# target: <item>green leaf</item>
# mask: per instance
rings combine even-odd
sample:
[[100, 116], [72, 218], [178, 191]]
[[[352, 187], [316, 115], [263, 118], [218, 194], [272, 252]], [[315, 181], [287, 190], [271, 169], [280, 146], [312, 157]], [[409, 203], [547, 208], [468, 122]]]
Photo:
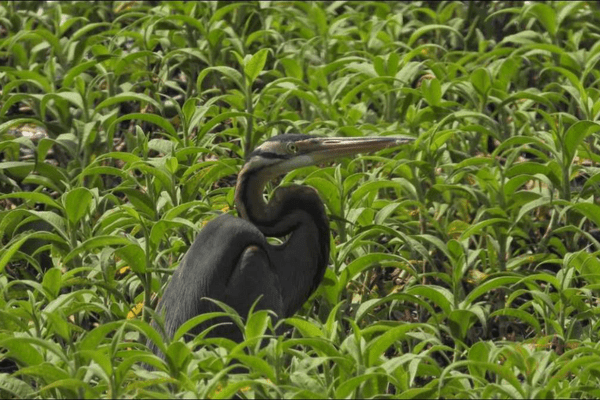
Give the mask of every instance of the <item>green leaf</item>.
[[191, 353], [190, 349], [181, 341], [173, 341], [167, 348], [166, 355], [168, 362], [174, 366], [177, 372], [183, 367], [189, 357]]
[[[468, 359], [472, 361], [483, 362], [489, 362], [490, 348], [494, 347], [492, 343], [482, 341], [478, 341], [472, 345], [468, 352]], [[475, 364], [469, 364], [468, 367], [471, 374], [479, 377], [480, 378], [485, 379], [486, 370]]]
[[468, 310], [460, 310], [452, 310], [448, 315], [448, 323], [450, 330], [452, 334], [455, 338], [459, 338], [461, 341], [465, 339], [467, 332], [474, 324], [477, 320], [477, 316], [472, 312]]
[[202, 83], [205, 78], [210, 72], [215, 71], [220, 73], [224, 75], [232, 80], [240, 90], [244, 90], [244, 86], [242, 74], [236, 70], [230, 67], [220, 66], [216, 66], [214, 67], [209, 67], [202, 70], [198, 76], [196, 86], [199, 94], [203, 92]]
[[123, 325], [124, 321], [112, 321], [96, 327], [92, 330], [86, 333], [84, 337], [79, 342], [77, 347], [81, 350], [93, 350], [98, 348], [102, 342], [110, 332], [115, 331]]
[[383, 377], [387, 376], [381, 373], [380, 373], [366, 373], [346, 380], [339, 385], [336, 390], [334, 397], [339, 399], [348, 398], [354, 390], [358, 390], [359, 386], [364, 382], [371, 379], [374, 379], [381, 376]]
[[[216, 393], [206, 397], [216, 399], [228, 399], [236, 397], [239, 397], [235, 395], [241, 390], [246, 387], [251, 387], [256, 386], [259, 382], [256, 380], [244, 380], [240, 381], [236, 381], [228, 383], [224, 388], [220, 388]], [[250, 357], [249, 355], [245, 357]]]
[[272, 366], [262, 358], [255, 356], [239, 354], [236, 354], [235, 357], [237, 359], [245, 366], [249, 367], [250, 372], [255, 372], [265, 377], [275, 383], [277, 380], [275, 372]]
[[79, 253], [101, 247], [111, 247], [121, 245], [128, 245], [132, 243], [129, 240], [123, 237], [108, 235], [103, 236], [98, 236], [90, 238], [74, 249], [63, 258], [63, 263], [68, 263], [72, 259]]
[[321, 8], [321, 4], [317, 3], [312, 3], [309, 9], [310, 21], [316, 25], [319, 36], [323, 36], [327, 34], [328, 28], [328, 20], [325, 11]]
[[44, 277], [42, 282], [42, 286], [51, 294], [54, 299], [59, 295], [61, 287], [61, 281], [62, 273], [60, 269], [56, 268], [52, 268], [45, 272]]
[[399, 256], [387, 253], [372, 253], [370, 254], [366, 254], [359, 257], [348, 265], [345, 269], [343, 269], [338, 281], [338, 288], [340, 289], [345, 286], [355, 277], [369, 268], [375, 267], [380, 265], [384, 262], [395, 262], [399, 265], [405, 261]]
[[421, 89], [423, 96], [428, 103], [432, 106], [440, 106], [442, 97], [441, 86], [439, 80], [434, 78], [435, 79], [426, 79], [422, 82]]
[[51, 323], [51, 325], [54, 330], [62, 339], [67, 341], [71, 340], [71, 328], [69, 324], [66, 320], [63, 314], [58, 312], [46, 312], [45, 314], [47, 318]]
[[339, 358], [338, 362], [345, 359], [332, 342], [326, 339], [317, 337], [309, 338], [304, 338], [294, 339], [290, 339], [283, 342], [283, 346], [284, 350], [291, 348], [295, 346], [305, 346], [313, 350], [318, 354], [325, 357], [334, 357]]
[[356, 207], [358, 203], [364, 200], [371, 192], [378, 193], [380, 189], [389, 188], [397, 189], [402, 192], [403, 188], [401, 182], [382, 180], [368, 182], [362, 185], [355, 191], [352, 194], [350, 202], [350, 207]]
[[88, 212], [93, 196], [89, 189], [82, 187], [78, 187], [67, 192], [64, 197], [64, 206], [67, 217], [70, 223], [74, 225]]
[[514, 397], [527, 397], [527, 396], [519, 380], [509, 367], [490, 362], [484, 362], [467, 360], [465, 361], [457, 361], [449, 365], [441, 374], [439, 383], [440, 387], [448, 385], [455, 373], [465, 367], [473, 366], [478, 369], [485, 370], [491, 373], [497, 374], [501, 378], [506, 381], [506, 385], [510, 385], [509, 388], [518, 391], [514, 393]]
[[[187, 228], [191, 232], [197, 231], [198, 229], [193, 223], [186, 219], [180, 218], [174, 218], [170, 220], [163, 219], [154, 224], [152, 227], [150, 235], [150, 240], [153, 245], [157, 246], [160, 242], [163, 237], [167, 232], [176, 228]], [[168, 218], [170, 216], [165, 214], [164, 218]], [[172, 209], [168, 211], [174, 211]]]
[[295, 317], [291, 317], [284, 320], [286, 324], [290, 325], [298, 329], [304, 338], [324, 338], [325, 336], [323, 332], [314, 324], [309, 321]]
[[265, 48], [260, 50], [251, 57], [244, 67], [244, 72], [248, 80], [250, 86], [256, 79], [260, 73], [264, 68], [269, 50]]
[[564, 157], [564, 165], [567, 166], [571, 164], [575, 155], [577, 148], [586, 137], [596, 132], [600, 131], [600, 124], [589, 121], [578, 121], [569, 128], [565, 134], [564, 143], [565, 154]]
[[303, 71], [298, 62], [298, 61], [292, 58], [283, 58], [278, 61], [283, 65], [285, 72], [286, 76], [301, 80], [303, 79], [304, 75]]
[[549, 32], [552, 37], [556, 36], [557, 31], [558, 27], [558, 23], [556, 13], [554, 9], [550, 5], [543, 3], [536, 3], [528, 10], [530, 14], [533, 14], [543, 26], [545, 30]]
[[36, 391], [29, 385], [25, 382], [7, 373], [0, 373], [0, 389], [9, 393], [16, 398], [26, 399], [27, 398], [35, 398]]
[[491, 87], [491, 79], [490, 74], [488, 70], [484, 68], [479, 68], [471, 73], [470, 80], [474, 87], [477, 92], [482, 96], [486, 96]]
[[410, 47], [423, 35], [428, 32], [434, 30], [449, 31], [454, 34], [458, 37], [462, 39], [462, 36], [459, 31], [454, 28], [450, 26], [437, 24], [428, 24], [423, 26], [422, 26], [414, 31], [406, 43]]
[[27, 338], [17, 337], [1, 340], [0, 341], [0, 348], [8, 349], [8, 353], [6, 356], [17, 360], [27, 366], [40, 365], [44, 360], [42, 353], [34, 346], [33, 346]]
[[28, 235], [23, 237], [17, 241], [11, 244], [6, 251], [6, 246], [3, 250], [0, 257], [0, 273], [2, 273], [5, 267], [10, 261], [13, 256], [25, 242], [29, 239], [31, 235]]
[[479, 286], [469, 293], [465, 299], [461, 304], [467, 306], [471, 304], [479, 297], [490, 292], [495, 289], [501, 288], [511, 284], [517, 283], [521, 278], [518, 276], [502, 276], [498, 277], [492, 278], [479, 285]]
[[123, 121], [131, 120], [135, 120], [146, 121], [152, 123], [160, 127], [170, 136], [176, 140], [177, 136], [177, 132], [172, 125], [168, 120], [158, 115], [145, 113], [130, 113], [132, 114], [127, 114], [118, 118], [111, 123], [107, 131], [108, 131], [110, 138], [113, 135], [115, 130], [119, 125]]
[[245, 328], [245, 339], [246, 341], [254, 339], [260, 337], [264, 335], [269, 323], [270, 315], [268, 311], [264, 310], [259, 310], [252, 313], [248, 318]]
[[137, 189], [121, 188], [116, 190], [118, 190], [124, 193], [135, 209], [144, 213], [153, 219], [156, 215], [155, 204], [146, 193], [144, 193]]
[[[120, 93], [106, 99], [95, 106], [95, 110], [97, 111], [102, 109], [108, 107], [124, 102], [138, 101], [141, 103], [149, 103], [157, 110], [161, 110], [162, 108], [160, 104], [154, 99], [144, 94], [131, 92], [123, 92], [125, 93]], [[147, 116], [152, 114], [141, 114]]]
[[116, 251], [116, 255], [120, 257], [125, 260], [127, 264], [131, 269], [133, 271], [140, 274], [145, 273], [147, 269], [146, 262], [146, 255], [144, 250], [137, 244], [132, 243], [120, 248]]
[[[75, 108], [83, 110], [85, 108], [83, 99], [80, 93], [74, 92], [61, 92], [57, 93], [49, 93], [43, 96], [42, 100], [40, 104], [41, 113], [44, 115], [46, 114], [46, 108], [48, 103], [53, 100], [60, 99], [64, 100], [72, 104]], [[68, 112], [68, 108], [63, 111]]]
[[80, 388], [83, 389], [89, 389], [89, 384], [79, 379], [71, 378], [67, 378], [69, 379], [64, 379], [55, 381], [47, 385], [40, 388], [40, 392], [48, 391], [52, 389], [59, 388], [63, 388], [72, 391], [76, 393], [76, 390]]
[[177, 330], [173, 336], [172, 340], [176, 341], [185, 335], [192, 329], [197, 326], [205, 322], [215, 318], [224, 317], [229, 317], [229, 314], [225, 312], [210, 312], [212, 313], [207, 313], [196, 316], [183, 323]]
[[63, 84], [61, 85], [65, 88], [68, 88], [72, 85], [74, 78], [78, 76], [87, 70], [97, 65], [97, 61], [88, 61], [75, 66], [68, 71], [65, 75], [63, 79]]
[[461, 234], [460, 240], [462, 241], [468, 238], [473, 235], [481, 232], [485, 228], [492, 225], [496, 225], [500, 224], [505, 225], [510, 225], [510, 221], [504, 218], [493, 218], [486, 220], [482, 221], [472, 226], [466, 230]]
[[449, 314], [454, 306], [454, 295], [447, 289], [443, 287], [435, 285], [431, 285], [425, 286], [421, 285], [417, 285], [406, 290], [406, 294], [421, 296], [428, 300], [432, 302], [443, 310], [444, 314]]
[[431, 329], [430, 325], [415, 323], [406, 323], [388, 330], [376, 339], [370, 342], [367, 347], [368, 361], [368, 366], [375, 366], [378, 359], [379, 360], [391, 345], [401, 342], [406, 337], [408, 332], [412, 330]]
[[536, 318], [532, 315], [523, 310], [519, 309], [509, 308], [504, 308], [491, 313], [489, 316], [490, 319], [500, 315], [505, 316], [509, 316], [521, 320], [526, 323], [530, 325], [534, 329], [536, 334], [539, 334], [541, 332], [541, 328], [540, 324]]
[[241, 2], [239, 3], [227, 4], [220, 7], [213, 12], [207, 25], [211, 26], [219, 21], [224, 20], [225, 15], [241, 7], [248, 7], [251, 5]]

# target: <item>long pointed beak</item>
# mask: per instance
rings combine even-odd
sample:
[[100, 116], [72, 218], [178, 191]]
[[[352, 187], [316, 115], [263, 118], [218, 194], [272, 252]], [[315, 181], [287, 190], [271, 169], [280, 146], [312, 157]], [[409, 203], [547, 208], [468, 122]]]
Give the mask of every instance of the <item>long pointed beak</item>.
[[343, 138], [329, 137], [324, 138], [316, 138], [298, 143], [299, 151], [308, 155], [317, 163], [330, 160], [337, 158], [355, 155], [361, 153], [369, 153], [381, 150], [387, 148], [399, 146], [413, 142], [416, 138], [406, 137], [347, 137]]

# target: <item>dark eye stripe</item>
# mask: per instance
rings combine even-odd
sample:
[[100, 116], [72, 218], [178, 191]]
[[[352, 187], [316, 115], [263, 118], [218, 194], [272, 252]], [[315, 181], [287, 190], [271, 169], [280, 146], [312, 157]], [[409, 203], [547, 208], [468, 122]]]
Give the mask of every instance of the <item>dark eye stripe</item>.
[[272, 152], [261, 152], [256, 154], [256, 155], [267, 159], [274, 159], [278, 158], [279, 159], [283, 158], [287, 158], [287, 156]]

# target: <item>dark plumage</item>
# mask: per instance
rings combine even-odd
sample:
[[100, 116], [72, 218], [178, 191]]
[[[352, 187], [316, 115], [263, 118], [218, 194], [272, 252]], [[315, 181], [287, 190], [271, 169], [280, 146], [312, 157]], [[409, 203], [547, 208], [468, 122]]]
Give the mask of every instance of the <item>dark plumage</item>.
[[[409, 138], [324, 138], [306, 135], [279, 135], [265, 142], [249, 155], [238, 177], [236, 188], [236, 206], [241, 219], [226, 214], [215, 218], [203, 227], [174, 274], [157, 307], [157, 313], [164, 316], [164, 336], [171, 337], [182, 324], [194, 316], [213, 311], [221, 311], [215, 304], [203, 298], [208, 297], [223, 301], [245, 317], [255, 300], [263, 295], [256, 308], [273, 310], [279, 317], [288, 317], [297, 312], [323, 279], [329, 256], [329, 226], [324, 206], [314, 188], [295, 185], [277, 188], [269, 202], [264, 201], [263, 190], [268, 180], [294, 169], [361, 152], [374, 151], [414, 140]], [[210, 334], [241, 341], [242, 335], [234, 324], [217, 326]], [[211, 320], [191, 330], [190, 335], [196, 335], [211, 325], [225, 320]], [[288, 237], [282, 245], [270, 245], [265, 236]]]

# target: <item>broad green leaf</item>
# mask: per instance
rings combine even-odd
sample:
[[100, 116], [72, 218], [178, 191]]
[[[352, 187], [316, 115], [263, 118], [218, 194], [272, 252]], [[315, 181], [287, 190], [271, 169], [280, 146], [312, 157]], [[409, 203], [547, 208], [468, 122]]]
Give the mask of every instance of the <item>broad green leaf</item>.
[[106, 235], [104, 236], [98, 236], [90, 238], [74, 249], [63, 258], [63, 263], [67, 263], [77, 255], [81, 252], [99, 248], [128, 245], [132, 242], [124, 237]]
[[45, 315], [54, 331], [64, 340], [69, 341], [71, 338], [71, 328], [69, 324], [66, 320], [63, 314], [58, 312], [46, 312]]
[[244, 86], [242, 74], [238, 71], [230, 67], [222, 66], [216, 66], [214, 67], [209, 67], [202, 70], [198, 76], [196, 84], [197, 89], [198, 93], [202, 93], [202, 85], [203, 81], [209, 73], [215, 71], [231, 79], [236, 85], [240, 90], [244, 90]]
[[[120, 93], [106, 99], [95, 106], [95, 110], [99, 110], [103, 108], [109, 107], [119, 103], [126, 102], [137, 101], [141, 103], [148, 103], [152, 105], [156, 110], [161, 110], [162, 108], [160, 104], [154, 99], [146, 95], [141, 93], [129, 92], [123, 92], [125, 93]], [[147, 116], [152, 114], [141, 114]], [[139, 116], [137, 118], [141, 119]]]
[[266, 377], [272, 382], [276, 382], [277, 378], [272, 366], [262, 358], [255, 356], [239, 354], [236, 354], [235, 357], [237, 359], [245, 366], [249, 368], [251, 372], [258, 372], [262, 376]]
[[115, 254], [125, 260], [127, 264], [131, 269], [133, 271], [140, 274], [145, 273], [147, 269], [146, 260], [146, 255], [144, 250], [137, 244], [132, 243], [118, 249]]
[[[31, 386], [22, 380], [10, 374], [2, 372], [4, 373], [0, 373], [0, 390], [6, 391], [15, 398], [34, 398], [36, 391]], [[16, 372], [19, 373], [24, 370], [26, 371], [23, 375], [27, 375], [27, 371], [27, 367], [22, 369]]]
[[176, 341], [183, 337], [192, 329], [197, 326], [205, 322], [215, 318], [224, 317], [228, 317], [230, 314], [223, 312], [212, 312], [199, 315], [195, 317], [191, 318], [180, 326], [177, 330], [173, 336], [172, 340]]
[[207, 26], [211, 26], [219, 21], [223, 20], [226, 15], [234, 11], [238, 8], [243, 7], [250, 7], [251, 5], [244, 3], [235, 3], [231, 4], [227, 4], [220, 7], [212, 14], [209, 20]]
[[53, 298], [57, 297], [60, 291], [61, 287], [61, 279], [62, 273], [60, 269], [56, 268], [52, 268], [45, 272], [44, 277], [42, 282], [42, 286], [51, 294]]
[[323, 338], [324, 334], [321, 329], [314, 324], [309, 321], [295, 317], [285, 319], [285, 323], [294, 327], [298, 329], [304, 338], [312, 338], [314, 337]]
[[[488, 362], [491, 348], [493, 348], [493, 344], [489, 342], [480, 341], [472, 345], [468, 352], [468, 359], [473, 361], [482, 362]], [[485, 378], [486, 370], [474, 364], [470, 364], [468, 367], [471, 374], [477, 376], [481, 378]]]
[[254, 82], [260, 73], [264, 68], [266, 62], [269, 49], [262, 49], [253, 55], [244, 67], [244, 72], [248, 80], [250, 85]]
[[284, 349], [288, 349], [297, 346], [305, 346], [315, 351], [320, 355], [333, 358], [334, 357], [343, 358], [340, 352], [334, 345], [332, 342], [324, 338], [314, 336], [316, 337], [305, 337], [297, 339], [290, 339], [283, 342]]
[[145, 113], [132, 113], [121, 116], [112, 122], [108, 129], [109, 135], [112, 136], [114, 132], [121, 122], [131, 120], [135, 120], [146, 121], [154, 124], [162, 128], [169, 136], [173, 138], [177, 138], [177, 134], [174, 127], [172, 125], [168, 120], [158, 115]]
[[85, 216], [89, 209], [93, 196], [89, 189], [82, 187], [81, 187], [70, 190], [64, 197], [64, 206], [65, 212], [70, 223], [73, 225], [80, 221], [83, 216]]
[[0, 348], [9, 350], [7, 356], [17, 360], [27, 366], [32, 366], [41, 364], [43, 361], [43, 357], [39, 350], [37, 349], [26, 340], [22, 338], [15, 337], [10, 339], [0, 340]]
[[484, 68], [477, 68], [470, 76], [470, 80], [473, 86], [478, 93], [483, 96], [487, 96], [488, 92], [491, 87], [491, 79], [490, 74], [488, 70]]
[[283, 58], [278, 61], [283, 65], [286, 75], [286, 76], [301, 80], [303, 79], [304, 75], [303, 71], [298, 62], [299, 61], [292, 58]]
[[[237, 393], [245, 388], [255, 386], [260, 383], [263, 383], [256, 380], [243, 380], [241, 381], [236, 381], [228, 383], [224, 388], [221, 388], [213, 394], [206, 397], [216, 399], [227, 399], [237, 397], [236, 394]], [[261, 359], [255, 358], [256, 363]], [[250, 356], [242, 356], [245, 357], [250, 358]]]
[[451, 364], [445, 369], [440, 377], [439, 385], [444, 385], [449, 383], [448, 380], [452, 379], [453, 371], [458, 370], [465, 367], [472, 366], [476, 368], [485, 370], [491, 373], [497, 374], [501, 378], [511, 385], [509, 388], [517, 391], [516, 395], [523, 397], [527, 397], [520, 381], [511, 370], [511, 369], [505, 366], [494, 363], [477, 361], [465, 360], [467, 361], [458, 361]]
[[536, 318], [532, 315], [525, 311], [520, 309], [510, 308], [505, 308], [496, 311], [490, 314], [488, 318], [491, 318], [502, 315], [503, 316], [509, 316], [523, 321], [530, 325], [535, 330], [536, 334], [541, 333], [541, 328], [540, 324]]
[[600, 124], [589, 121], [579, 121], [571, 126], [566, 132], [564, 140], [565, 151], [564, 162], [566, 166], [570, 165], [575, 155], [578, 146], [586, 137], [596, 132], [600, 131]]
[[55, 355], [62, 362], [69, 363], [65, 350], [61, 346], [54, 342], [35, 337], [11, 337], [7, 339], [0, 339], [0, 348], [4, 347], [15, 354], [12, 355], [29, 365], [37, 365], [43, 362], [44, 358], [38, 348], [49, 351]]
[[533, 14], [536, 18], [550, 34], [552, 37], [556, 36], [558, 25], [557, 16], [555, 11], [550, 5], [542, 3], [536, 3], [528, 10], [530, 14]]
[[414, 31], [408, 40], [406, 44], [410, 47], [423, 35], [428, 32], [433, 30], [450, 31], [445, 33], [454, 33], [458, 37], [462, 39], [462, 36], [459, 31], [454, 28], [450, 26], [437, 24], [429, 24], [422, 26]]
[[348, 398], [354, 390], [358, 390], [359, 386], [369, 379], [373, 379], [381, 376], [385, 378], [385, 375], [381, 373], [368, 373], [366, 374], [360, 375], [349, 379], [341, 383], [337, 388], [335, 394], [335, 398]]
[[30, 237], [32, 235], [28, 235], [23, 237], [9, 246], [7, 245], [3, 250], [0, 257], [0, 273], [2, 273], [5, 267], [10, 261], [13, 256], [20, 248]]
[[69, 70], [66, 74], [63, 79], [63, 87], [68, 88], [72, 85], [74, 78], [78, 76], [87, 70], [97, 65], [97, 61], [87, 61], [75, 66]]
[[422, 285], [417, 285], [406, 290], [406, 294], [421, 296], [426, 299], [432, 302], [443, 310], [444, 314], [449, 314], [451, 310], [454, 306], [455, 299], [453, 294], [447, 289], [443, 287], [435, 285], [430, 285], [426, 286]]
[[401, 342], [407, 335], [409, 331], [433, 330], [430, 325], [417, 323], [407, 323], [392, 328], [388, 330], [376, 339], [370, 342], [367, 347], [368, 361], [368, 366], [374, 366], [376, 362], [391, 345]]
[[150, 218], [154, 218], [156, 214], [155, 205], [148, 195], [140, 190], [127, 188], [117, 189], [124, 193], [129, 201], [135, 208], [136, 210], [144, 213], [150, 217]]
[[181, 341], [175, 341], [170, 343], [165, 354], [169, 363], [175, 367], [175, 371], [179, 372], [182, 367], [189, 357], [191, 353], [190, 349]]
[[[46, 112], [46, 108], [49, 102], [57, 99], [61, 99], [66, 101], [72, 104], [75, 108], [83, 110], [85, 107], [83, 99], [79, 93], [75, 92], [61, 92], [57, 93], [49, 93], [45, 95], [42, 100], [40, 105], [41, 111], [44, 115]], [[67, 109], [63, 111], [68, 111]]]
[[462, 303], [467, 306], [473, 303], [476, 299], [485, 294], [495, 289], [503, 288], [507, 285], [513, 284], [518, 282], [521, 278], [518, 276], [502, 276], [498, 277], [495, 277], [488, 280], [478, 286], [474, 290], [470, 292]]
[[265, 310], [259, 310], [252, 313], [248, 318], [245, 328], [245, 339], [246, 341], [261, 337], [265, 334], [269, 322], [270, 316], [269, 312]]
[[72, 391], [76, 393], [77, 389], [89, 389], [89, 384], [79, 379], [71, 378], [63, 379], [52, 382], [52, 383], [42, 387], [39, 389], [41, 393], [42, 392], [48, 391], [52, 389], [58, 389], [63, 388]]
[[468, 330], [472, 327], [477, 320], [477, 316], [472, 312], [468, 310], [452, 310], [448, 315], [448, 324], [451, 332], [453, 336], [461, 340], [465, 340], [466, 335]]
[[440, 106], [441, 104], [442, 94], [440, 81], [436, 78], [432, 79], [425, 79], [422, 83], [421, 88], [421, 92], [426, 101], [432, 106]]
[[489, 226], [502, 224], [503, 225], [508, 225], [511, 223], [507, 219], [501, 218], [494, 218], [485, 220], [473, 225], [461, 234], [460, 239], [462, 241], [466, 239], [475, 234], [479, 234], [481, 232], [487, 227]]

